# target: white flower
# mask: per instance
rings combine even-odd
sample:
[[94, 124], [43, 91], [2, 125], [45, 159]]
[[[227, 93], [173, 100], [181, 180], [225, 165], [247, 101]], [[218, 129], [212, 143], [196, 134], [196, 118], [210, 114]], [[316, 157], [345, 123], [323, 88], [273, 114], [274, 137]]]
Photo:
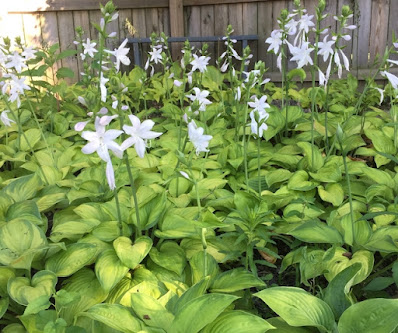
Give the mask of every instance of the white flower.
[[15, 123], [15, 121], [9, 118], [7, 114], [7, 113], [11, 112], [8, 110], [3, 110], [5, 111], [1, 112], [0, 119], [3, 124], [8, 127], [10, 127], [12, 126], [11, 123]]
[[301, 68], [306, 65], [309, 64], [313, 65], [313, 62], [311, 56], [310, 58], [310, 54], [313, 50], [314, 49], [309, 47], [309, 42], [304, 42], [300, 47], [294, 46], [289, 43], [288, 42], [289, 49], [293, 56], [290, 61], [296, 61], [297, 65], [297, 68]]
[[89, 123], [89, 119], [88, 121], [80, 122], [76, 123], [74, 127], [74, 130], [79, 132], [84, 130], [85, 126]]
[[25, 58], [21, 56], [18, 52], [14, 51], [14, 53], [8, 57], [9, 63], [8, 61], [5, 65], [6, 68], [12, 68], [14, 67], [17, 72], [17, 73], [21, 73], [21, 72], [23, 68], [27, 68], [27, 66], [25, 63]]
[[121, 63], [127, 66], [130, 65], [130, 60], [127, 55], [130, 49], [131, 48], [125, 48], [126, 43], [127, 45], [128, 39], [126, 38], [119, 47], [117, 50], [115, 47], [114, 51], [104, 50], [108, 53], [111, 54], [116, 57], [116, 64], [115, 62], [116, 67], [116, 71], [118, 72], [120, 68], [120, 63]]
[[173, 83], [176, 87], [180, 87], [182, 84], [182, 82], [178, 80], [174, 80]]
[[397, 89], [398, 87], [398, 77], [391, 73], [385, 71], [381, 71], [380, 74], [388, 79], [388, 80], [391, 84], [394, 89]]
[[104, 77], [102, 72], [101, 71], [100, 86], [101, 96], [101, 100], [102, 102], [106, 102], [107, 93], [107, 89], [105, 85], [109, 80]]
[[154, 64], [162, 63], [162, 47], [158, 47], [154, 46], [156, 47], [152, 47], [152, 51], [147, 53], [151, 54], [150, 61], [156, 63]]
[[269, 36], [265, 42], [265, 43], [270, 44], [269, 48], [266, 50], [269, 52], [273, 50], [275, 54], [278, 54], [279, 48], [282, 44], [282, 34], [281, 30], [272, 30], [270, 38]]
[[187, 97], [193, 102], [198, 101], [199, 105], [199, 111], [205, 111], [206, 107], [206, 105], [212, 104], [213, 103], [206, 98], [209, 94], [209, 91], [203, 90], [204, 91], [200, 91], [200, 89], [196, 87], [193, 88], [195, 95], [192, 95], [192, 94], [185, 96]]
[[[287, 34], [292, 35], [296, 34], [297, 30], [297, 26], [299, 22], [300, 21], [294, 21], [296, 20], [292, 19], [287, 23], [285, 25], [285, 29], [287, 30]], [[290, 17], [293, 14], [289, 14]], [[293, 16], [295, 15], [294, 13]]]
[[[84, 55], [87, 54], [92, 58], [94, 57], [94, 53], [99, 52], [95, 49], [96, 43], [94, 42], [91, 43], [91, 42], [89, 38], [88, 37], [86, 43], [83, 42], [82, 45], [84, 49], [83, 53]], [[83, 58], [82, 60], [84, 60]]]
[[323, 42], [318, 42], [318, 55], [323, 56], [323, 61], [326, 62], [329, 56], [329, 55], [333, 55], [334, 51], [332, 47], [335, 43], [335, 41], [333, 40], [327, 41], [327, 39], [328, 35], [324, 37]]
[[25, 84], [26, 78], [27, 77], [22, 77], [18, 78], [18, 77], [12, 74], [11, 75], [5, 74], [4, 73], [4, 77], [9, 77], [10, 79], [5, 82], [2, 88], [2, 93], [5, 94], [9, 88], [9, 96], [10, 94], [9, 101], [12, 102], [17, 101], [17, 105], [19, 109], [21, 104], [19, 96], [24, 94], [24, 90], [31, 90], [31, 88]]
[[310, 27], [314, 27], [315, 26], [314, 22], [310, 21], [313, 19], [314, 15], [303, 14], [302, 16], [298, 22], [299, 27], [299, 31], [304, 31], [302, 32], [308, 33]]
[[129, 115], [129, 118], [133, 126], [124, 125], [123, 128], [126, 134], [131, 136], [123, 142], [121, 146], [123, 150], [124, 150], [134, 145], [137, 153], [140, 158], [143, 158], [145, 154], [146, 140], [153, 139], [163, 134], [158, 132], [151, 131], [155, 123], [151, 120], [146, 120], [141, 123], [138, 117], [134, 115]]
[[181, 175], [185, 178], [189, 180], [190, 178], [188, 174], [184, 171], [179, 171]]
[[199, 57], [195, 54], [193, 54], [194, 60], [193, 60], [189, 63], [193, 66], [192, 68], [192, 72], [196, 70], [197, 69], [202, 73], [207, 70], [206, 69], [210, 59], [210, 57], [201, 56]]
[[117, 36], [117, 33], [115, 32], [111, 32], [108, 36], [108, 38], [113, 38]]
[[263, 131], [266, 131], [268, 128], [267, 124], [264, 122], [268, 119], [269, 115], [266, 111], [256, 111], [254, 110], [250, 112], [251, 124], [251, 129], [252, 133], [260, 137], [264, 136], [263, 135]]
[[381, 105], [384, 99], [384, 90], [380, 88], [376, 87], [373, 88], [376, 89], [379, 93], [380, 94], [380, 98], [379, 105]]
[[96, 116], [95, 125], [96, 132], [90, 131], [86, 131], [82, 132], [81, 136], [89, 142], [81, 149], [84, 154], [91, 154], [96, 151], [100, 158], [107, 163], [106, 168], [106, 175], [109, 186], [112, 190], [116, 188], [114, 174], [111, 159], [109, 153], [110, 149], [118, 158], [122, 158], [123, 152], [122, 148], [117, 144], [114, 140], [121, 135], [124, 131], [111, 129], [112, 130], [105, 131], [105, 126], [109, 124], [114, 117], [108, 117], [104, 119], [97, 117]]
[[248, 102], [248, 105], [254, 110], [252, 111], [257, 111], [260, 113], [266, 112], [265, 111], [265, 109], [270, 107], [268, 103], [266, 103], [267, 98], [266, 94], [259, 99], [255, 96], [254, 97], [254, 102]]
[[29, 47], [25, 47], [22, 53], [20, 54], [25, 57], [26, 61], [27, 60], [34, 58], [35, 53], [38, 51], [32, 48], [34, 47], [30, 46]]
[[228, 68], [229, 64], [226, 59], [220, 69], [222, 71], [220, 72], [225, 72]]
[[207, 148], [209, 144], [209, 142], [213, 137], [210, 135], [204, 135], [204, 129], [200, 126], [199, 129], [193, 119], [188, 125], [188, 135], [191, 142], [194, 146], [196, 150], [196, 154], [199, 155], [200, 152], [206, 152], [210, 151]]

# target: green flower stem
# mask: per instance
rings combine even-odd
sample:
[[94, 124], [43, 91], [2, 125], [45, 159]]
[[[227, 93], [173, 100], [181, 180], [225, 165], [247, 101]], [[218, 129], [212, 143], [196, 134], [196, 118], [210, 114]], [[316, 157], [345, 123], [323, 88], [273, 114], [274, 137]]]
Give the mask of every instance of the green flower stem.
[[[258, 193], [260, 201], [261, 199], [261, 192], [262, 188], [261, 187], [261, 172], [260, 149], [261, 139], [259, 135], [257, 135], [257, 160], [258, 182]], [[258, 124], [257, 128], [257, 133], [259, 133], [259, 131], [260, 125]]]
[[345, 153], [341, 144], [342, 143], [340, 143], [342, 150], [343, 156], [343, 160], [345, 172], [345, 177], [347, 182], [349, 201], [350, 211], [351, 225], [352, 229], [353, 245], [355, 242], [354, 223], [353, 204], [352, 198], [352, 194], [350, 180], [347, 164], [346, 157], [346, 153]]
[[328, 129], [328, 121], [329, 103], [329, 85], [327, 85], [326, 90], [325, 107], [324, 106], [325, 114], [324, 126], [325, 128], [325, 150], [328, 154], [329, 150], [329, 146]]
[[252, 83], [251, 80], [249, 80], [246, 93], [245, 104], [245, 109], [243, 127], [243, 132], [242, 143], [244, 151], [244, 166], [245, 180], [247, 188], [247, 191], [249, 191], [248, 186], [249, 181], [248, 174], [248, 168], [247, 153], [247, 149], [248, 141], [246, 137], [246, 125], [248, 117], [248, 103], [250, 92], [250, 87]]
[[[17, 121], [18, 131], [20, 136], [22, 135], [24, 138], [32, 154], [32, 156], [35, 156], [35, 153], [25, 133], [24, 132], [20, 123], [20, 121]], [[14, 119], [18, 119], [15, 114], [15, 113], [10, 106], [6, 98], [3, 98], [8, 109], [11, 113]], [[47, 184], [50, 184], [44, 172], [40, 163], [38, 163], [38, 166], [42, 174], [44, 179]], [[19, 143], [20, 145], [20, 140]]]
[[[206, 233], [207, 229], [206, 228], [202, 228], [201, 231], [201, 240], [204, 256], [204, 276], [207, 276], [208, 269], [207, 258], [207, 248]], [[199, 217], [200, 217], [201, 211], [201, 204], [200, 200], [198, 184], [196, 180], [197, 179], [193, 179], [195, 188], [197, 204], [198, 208]]]
[[120, 206], [120, 204], [118, 196], [117, 188], [114, 189], [114, 194], [116, 205], [118, 219], [119, 225], [119, 234], [122, 235], [123, 231], [122, 220]]

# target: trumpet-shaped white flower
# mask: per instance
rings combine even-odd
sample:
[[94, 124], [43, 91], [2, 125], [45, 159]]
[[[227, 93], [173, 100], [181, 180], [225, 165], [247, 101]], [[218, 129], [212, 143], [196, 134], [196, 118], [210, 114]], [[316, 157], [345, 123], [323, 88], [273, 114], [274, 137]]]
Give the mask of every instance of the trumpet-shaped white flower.
[[116, 60], [115, 64], [117, 73], [119, 71], [121, 63], [127, 66], [130, 65], [130, 60], [128, 56], [127, 55], [130, 49], [125, 47], [128, 41], [127, 37], [118, 48], [117, 50], [115, 47], [114, 51], [104, 50], [108, 53], [114, 56], [115, 56]]
[[395, 75], [386, 71], [381, 71], [380, 74], [388, 79], [388, 80], [391, 84], [394, 89], [398, 89], [398, 77]]
[[282, 44], [282, 31], [280, 30], [272, 30], [270, 38], [269, 36], [265, 42], [265, 43], [270, 44], [270, 45], [267, 50], [269, 52], [273, 50], [275, 54], [278, 54], [279, 49]]
[[152, 46], [152, 51], [148, 52], [151, 56], [150, 58], [150, 62], [154, 62], [155, 64], [162, 63], [162, 51], [163, 51], [161, 46]]
[[97, 117], [95, 121], [95, 132], [91, 131], [86, 131], [82, 132], [81, 136], [89, 142], [81, 149], [84, 154], [92, 154], [93, 152], [97, 152], [98, 156], [107, 163], [106, 168], [106, 175], [109, 186], [112, 190], [116, 188], [114, 173], [110, 155], [108, 154], [110, 149], [118, 158], [122, 158], [123, 152], [122, 148], [114, 140], [118, 138], [124, 131], [111, 129], [106, 131], [105, 127], [115, 118], [106, 116], [101, 118]]
[[123, 142], [121, 146], [123, 150], [124, 150], [134, 145], [136, 151], [139, 157], [143, 158], [145, 154], [146, 144], [146, 140], [153, 139], [163, 134], [158, 132], [151, 131], [155, 123], [151, 120], [146, 120], [141, 123], [138, 117], [134, 115], [129, 115], [129, 118], [133, 126], [124, 125], [123, 128], [126, 134], [131, 136]]
[[188, 125], [188, 136], [191, 142], [194, 146], [196, 150], [196, 154], [199, 155], [200, 152], [206, 152], [210, 151], [207, 148], [209, 144], [209, 142], [213, 137], [210, 135], [204, 135], [204, 129], [200, 126], [199, 129], [193, 119]]
[[200, 89], [196, 87], [193, 88], [195, 95], [191, 94], [186, 96], [193, 102], [198, 101], [199, 105], [199, 111], [205, 111], [206, 107], [206, 105], [212, 104], [213, 103], [206, 98], [209, 94], [209, 91], [203, 90], [204, 91], [200, 91]]
[[91, 42], [89, 38], [88, 37], [85, 44], [83, 41], [82, 45], [84, 49], [83, 53], [84, 55], [87, 54], [92, 58], [94, 57], [94, 53], [98, 52], [95, 48], [96, 44], [95, 42]]
[[260, 113], [264, 113], [266, 108], [270, 108], [270, 104], [266, 103], [267, 98], [266, 94], [259, 99], [255, 96], [254, 97], [254, 102], [248, 102], [248, 105], [254, 110], [252, 111], [256, 111]]
[[313, 61], [310, 55], [310, 54], [313, 50], [313, 48], [309, 47], [309, 42], [304, 42], [299, 46], [294, 46], [289, 43], [288, 42], [289, 49], [291, 53], [293, 56], [290, 61], [296, 61], [297, 65], [297, 68], [301, 68], [306, 65], [309, 64], [313, 65]]
[[34, 58], [35, 54], [38, 51], [32, 48], [34, 47], [30, 46], [24, 48], [22, 53], [21, 54], [26, 60], [30, 60], [30, 59]]
[[6, 80], [2, 88], [2, 94], [6, 94], [7, 90], [10, 96], [8, 101], [12, 102], [17, 101], [17, 107], [19, 108], [21, 104], [19, 96], [24, 95], [24, 91], [27, 90], [32, 90], [29, 86], [25, 84], [26, 78], [27, 77], [22, 77], [18, 78], [18, 77], [12, 74], [4, 74], [4, 77], [9, 78], [11, 79]]
[[106, 102], [107, 93], [107, 89], [105, 85], [105, 84], [110, 80], [104, 77], [102, 72], [101, 71], [100, 84], [101, 100], [102, 102]]
[[192, 66], [192, 72], [198, 69], [201, 73], [205, 72], [207, 68], [208, 62], [209, 64], [210, 57], [201, 56], [199, 57], [195, 54], [193, 54], [194, 60], [193, 59], [190, 63]]
[[21, 72], [23, 68], [27, 68], [27, 66], [25, 63], [26, 59], [19, 54], [18, 52], [14, 51], [15, 52], [11, 55], [9, 55], [8, 60], [9, 60], [5, 65], [6, 68], [13, 68], [15, 69], [17, 73], [21, 73]]
[[323, 56], [323, 61], [326, 62], [329, 57], [329, 56], [333, 55], [334, 51], [332, 47], [335, 43], [335, 40], [333, 40], [327, 41], [327, 39], [328, 35], [326, 35], [323, 40], [323, 42], [318, 42], [318, 55]]
[[268, 128], [267, 124], [264, 122], [269, 118], [269, 114], [264, 110], [265, 111], [256, 111], [254, 110], [250, 112], [251, 124], [251, 132], [257, 136], [262, 137], [263, 135], [263, 131], [266, 131]]
[[15, 123], [15, 121], [9, 118], [7, 114], [8, 113], [11, 111], [7, 110], [3, 110], [5, 111], [1, 112], [0, 119], [3, 124], [8, 127], [10, 127], [13, 125], [10, 123]]

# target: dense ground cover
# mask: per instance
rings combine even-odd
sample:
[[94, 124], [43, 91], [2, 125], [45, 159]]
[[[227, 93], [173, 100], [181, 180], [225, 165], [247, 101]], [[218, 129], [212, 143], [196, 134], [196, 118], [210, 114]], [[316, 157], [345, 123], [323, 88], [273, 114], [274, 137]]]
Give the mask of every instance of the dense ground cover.
[[[325, 3], [320, 0], [314, 18], [298, 5], [293, 13], [282, 11], [278, 29], [266, 40], [283, 75], [282, 87], [266, 79], [266, 63], [252, 63], [249, 47], [241, 55], [234, 49], [233, 30], [229, 26], [225, 40], [225, 51], [212, 67], [206, 49], [194, 50], [186, 42], [181, 60], [172, 62], [166, 36], [154, 37], [145, 70], [137, 67], [122, 74], [121, 67], [130, 63], [126, 40], [115, 50], [105, 50], [105, 38], [113, 38], [106, 25], [118, 16], [112, 3], [102, 7], [103, 18], [97, 26], [99, 41], [82, 40], [82, 31], [77, 29], [77, 53], [86, 65], [81, 81], [69, 87], [62, 79], [73, 74], [68, 68], [53, 69], [57, 60], [76, 54], [74, 50], [58, 53], [58, 44], [37, 50], [4, 38], [0, 47], [0, 64], [3, 71], [0, 138], [0, 323], [2, 332], [164, 332], [173, 333], [220, 332], [379, 332], [397, 332], [398, 237], [397, 114], [396, 102], [398, 79], [388, 69], [398, 63], [388, 58], [396, 52], [397, 42], [375, 63], [374, 74], [360, 90], [355, 76], [342, 77], [343, 68], [349, 70], [349, 58], [342, 45], [356, 27], [346, 23], [352, 14], [347, 6], [336, 20], [340, 28], [336, 34], [320, 29]], [[304, 89], [299, 82], [312, 75], [312, 86]], [[387, 80], [382, 87], [373, 80], [381, 73]], [[319, 70], [318, 63], [327, 63], [326, 71]], [[287, 61], [298, 64], [292, 70]]]

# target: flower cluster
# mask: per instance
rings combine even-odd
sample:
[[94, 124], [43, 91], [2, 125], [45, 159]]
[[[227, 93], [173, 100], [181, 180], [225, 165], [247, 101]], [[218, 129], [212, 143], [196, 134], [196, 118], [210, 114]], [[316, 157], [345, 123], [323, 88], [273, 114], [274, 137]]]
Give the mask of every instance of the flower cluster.
[[[139, 157], [144, 158], [147, 140], [157, 138], [163, 133], [151, 131], [155, 123], [151, 120], [145, 120], [142, 124], [137, 116], [133, 115], [128, 116], [133, 126], [124, 125], [123, 130], [118, 130], [112, 129], [106, 130], [106, 126], [109, 125], [112, 120], [118, 117], [116, 114], [112, 116], [108, 116], [96, 117], [95, 122], [95, 131], [83, 131], [81, 135], [88, 142], [82, 149], [83, 154], [91, 154], [96, 152], [101, 159], [106, 162], [106, 175], [109, 186], [112, 190], [116, 188], [114, 172], [109, 151], [110, 150], [119, 158], [123, 158], [123, 152], [129, 147], [134, 146]], [[130, 136], [120, 145], [114, 141], [123, 133], [125, 133]]]
[[252, 110], [250, 113], [251, 123], [250, 125], [252, 133], [259, 137], [263, 137], [263, 131], [265, 131], [269, 128], [265, 122], [269, 117], [269, 115], [265, 109], [270, 108], [270, 104], [266, 103], [267, 98], [266, 94], [259, 99], [255, 95], [251, 98], [255, 100], [247, 103]]

